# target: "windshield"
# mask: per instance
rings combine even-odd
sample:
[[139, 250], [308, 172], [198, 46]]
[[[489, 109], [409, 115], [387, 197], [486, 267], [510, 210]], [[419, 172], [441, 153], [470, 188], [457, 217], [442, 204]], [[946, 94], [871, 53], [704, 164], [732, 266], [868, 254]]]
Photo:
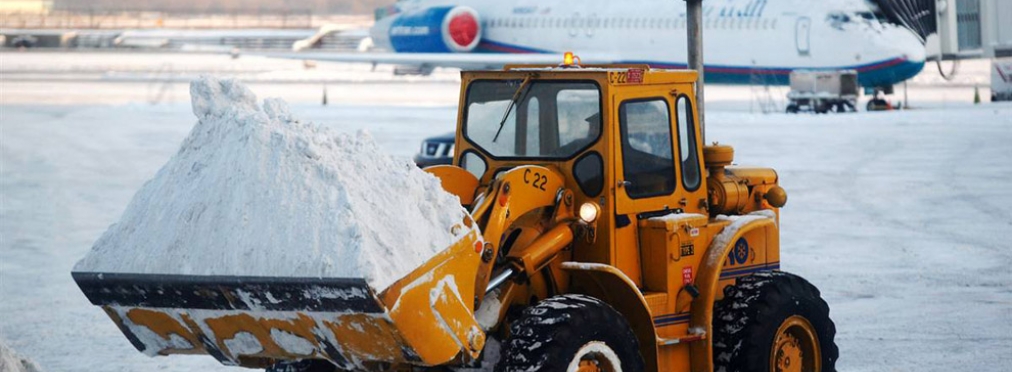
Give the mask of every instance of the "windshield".
[[[473, 144], [495, 157], [513, 157], [562, 159], [572, 157], [596, 141], [601, 131], [600, 91], [596, 83], [577, 81], [531, 81], [519, 94], [517, 103], [502, 122], [503, 117], [523, 80], [519, 80], [489, 80], [472, 82], [468, 88], [465, 112], [465, 135]], [[498, 125], [503, 122], [501, 130]]]
[[885, 16], [883, 15], [867, 11], [849, 13], [843, 12], [832, 12], [827, 16], [827, 20], [834, 29], [843, 30], [850, 25], [868, 25], [874, 27], [876, 27], [888, 21], [883, 18]]

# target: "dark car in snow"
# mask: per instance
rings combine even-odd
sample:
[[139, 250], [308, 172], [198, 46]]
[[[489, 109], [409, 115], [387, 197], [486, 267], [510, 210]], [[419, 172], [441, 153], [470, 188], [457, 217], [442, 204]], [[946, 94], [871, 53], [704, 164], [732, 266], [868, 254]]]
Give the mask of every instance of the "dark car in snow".
[[446, 134], [432, 137], [423, 140], [419, 153], [414, 156], [414, 161], [416, 165], [422, 168], [435, 165], [448, 165], [452, 163], [454, 152], [455, 133], [451, 132]]

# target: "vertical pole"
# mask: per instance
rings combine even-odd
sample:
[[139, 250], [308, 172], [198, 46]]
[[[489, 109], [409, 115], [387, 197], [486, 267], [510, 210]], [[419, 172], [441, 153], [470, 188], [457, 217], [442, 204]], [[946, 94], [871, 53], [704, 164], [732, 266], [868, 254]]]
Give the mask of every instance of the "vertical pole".
[[688, 68], [697, 71], [699, 75], [696, 87], [696, 99], [699, 123], [702, 142], [705, 144], [706, 135], [705, 137], [704, 82], [703, 47], [702, 24], [702, 0], [685, 0], [687, 7], [687, 11], [688, 61]]
[[904, 99], [903, 108], [904, 110], [909, 109], [909, 104], [907, 88], [907, 82], [905, 79], [903, 83], [904, 93]]

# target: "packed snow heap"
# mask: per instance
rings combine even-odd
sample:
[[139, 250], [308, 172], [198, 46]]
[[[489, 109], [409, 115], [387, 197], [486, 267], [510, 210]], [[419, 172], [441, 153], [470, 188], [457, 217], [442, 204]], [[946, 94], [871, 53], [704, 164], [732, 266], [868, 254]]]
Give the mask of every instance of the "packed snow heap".
[[0, 339], [0, 372], [38, 372], [42, 370], [31, 360], [18, 355], [14, 350], [10, 349], [2, 339]]
[[267, 98], [260, 107], [253, 92], [237, 82], [204, 77], [190, 84], [192, 110], [199, 120], [175, 156], [137, 192], [118, 223], [111, 226], [73, 270], [82, 272], [356, 278], [363, 277], [377, 290], [384, 289], [460, 238], [451, 234], [451, 227], [462, 222], [464, 212], [457, 198], [443, 190], [437, 178], [416, 168], [410, 161], [383, 154], [368, 133], [342, 134], [294, 119], [284, 101]]

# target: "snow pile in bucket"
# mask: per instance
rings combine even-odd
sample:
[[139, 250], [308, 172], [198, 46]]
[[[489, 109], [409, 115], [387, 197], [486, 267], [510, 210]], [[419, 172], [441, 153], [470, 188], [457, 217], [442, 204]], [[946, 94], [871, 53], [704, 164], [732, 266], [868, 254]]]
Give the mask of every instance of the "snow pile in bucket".
[[451, 234], [451, 228], [465, 216], [457, 197], [444, 191], [437, 178], [416, 168], [410, 161], [383, 154], [368, 133], [342, 134], [294, 119], [283, 100], [269, 99], [259, 106], [253, 93], [238, 82], [204, 77], [190, 85], [193, 112], [199, 120], [174, 157], [138, 191], [118, 223], [111, 226], [95, 244], [90, 253], [77, 264], [74, 271], [95, 272], [312, 277], [365, 277], [373, 288], [382, 290], [460, 238]]
[[38, 372], [42, 370], [37, 365], [29, 359], [21, 357], [14, 351], [7, 346], [3, 340], [0, 340], [0, 372]]

